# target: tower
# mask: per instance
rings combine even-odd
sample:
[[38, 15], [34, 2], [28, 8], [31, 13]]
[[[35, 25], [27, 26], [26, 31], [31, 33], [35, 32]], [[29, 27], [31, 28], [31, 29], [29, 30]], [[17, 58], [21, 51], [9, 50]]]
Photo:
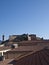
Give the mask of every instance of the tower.
[[2, 41], [4, 41], [4, 35], [2, 35]]
[[29, 34], [27, 34], [28, 40], [31, 40], [31, 36], [30, 38]]

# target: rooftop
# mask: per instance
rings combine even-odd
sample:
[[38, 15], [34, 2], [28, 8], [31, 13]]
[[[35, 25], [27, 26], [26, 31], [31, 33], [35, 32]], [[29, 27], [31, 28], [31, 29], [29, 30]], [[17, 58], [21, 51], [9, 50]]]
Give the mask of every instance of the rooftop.
[[0, 61], [0, 65], [14, 65], [12, 64], [8, 64], [14, 60], [15, 59], [7, 59], [3, 61]]
[[16, 60], [16, 64], [14, 65], [49, 65], [49, 49], [45, 49], [38, 51], [34, 53], [31, 53], [23, 57], [18, 59], [19, 60], [15, 59]]
[[0, 51], [10, 49], [10, 47], [8, 47], [2, 46], [4, 47], [0, 47]]
[[17, 48], [12, 49], [9, 51], [7, 52], [16, 51], [34, 51], [32, 52], [37, 51], [44, 48], [46, 46], [42, 46], [38, 45], [36, 46], [20, 46]]

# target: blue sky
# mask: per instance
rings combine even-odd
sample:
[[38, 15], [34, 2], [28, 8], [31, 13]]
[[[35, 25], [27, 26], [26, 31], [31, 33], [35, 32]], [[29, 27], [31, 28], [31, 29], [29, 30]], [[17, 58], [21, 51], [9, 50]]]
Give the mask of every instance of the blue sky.
[[17, 34], [21, 34], [25, 33], [32, 34], [36, 34], [37, 36], [49, 39], [49, 0], [0, 0], [0, 40], [2, 37], [1, 37], [4, 33], [6, 39], [7, 39], [9, 35], [12, 35], [15, 34], [13, 35]]

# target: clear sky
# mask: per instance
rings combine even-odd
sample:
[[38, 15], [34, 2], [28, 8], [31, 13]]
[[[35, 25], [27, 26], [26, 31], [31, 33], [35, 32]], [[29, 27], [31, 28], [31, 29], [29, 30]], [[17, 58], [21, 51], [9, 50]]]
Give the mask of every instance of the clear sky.
[[49, 38], [49, 0], [0, 0], [0, 38], [1, 40], [1, 36], [4, 34], [7, 39], [9, 35], [12, 35], [15, 34], [13, 35], [17, 34], [21, 34], [26, 33], [31, 34], [35, 34], [40, 37], [47, 38]]

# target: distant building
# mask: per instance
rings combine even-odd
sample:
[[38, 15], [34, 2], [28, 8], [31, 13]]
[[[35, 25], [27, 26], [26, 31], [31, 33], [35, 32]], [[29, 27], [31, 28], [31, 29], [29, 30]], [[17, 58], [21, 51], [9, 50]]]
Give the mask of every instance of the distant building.
[[36, 36], [37, 35], [33, 34], [28, 35], [31, 37], [31, 40], [36, 40]]
[[[29, 34], [22, 34], [22, 35], [11, 35], [11, 36], [9, 36], [9, 39], [10, 41], [15, 39], [15, 40], [22, 40], [22, 41], [25, 41], [25, 39], [22, 38], [26, 38], [27, 39], [28, 38], [28, 40], [36, 40], [36, 35], [35, 34], [30, 34], [30, 35]], [[22, 35], [25, 35], [24, 37]], [[27, 36], [25, 37], [25, 36]], [[26, 37], [27, 37], [27, 38]]]
[[13, 39], [17, 38], [17, 35], [10, 35], [9, 38], [9, 40], [13, 40]]

